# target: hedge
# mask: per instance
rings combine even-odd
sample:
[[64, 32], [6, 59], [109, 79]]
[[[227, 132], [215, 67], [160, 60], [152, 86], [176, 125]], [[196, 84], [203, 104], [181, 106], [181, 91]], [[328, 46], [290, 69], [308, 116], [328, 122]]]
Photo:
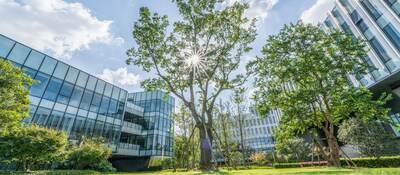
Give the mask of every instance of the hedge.
[[[374, 158], [354, 158], [350, 159], [357, 165], [357, 167], [379, 168], [382, 167], [400, 167], [400, 156], [390, 156], [386, 157]], [[341, 164], [344, 166], [348, 165], [347, 164], [345, 160], [346, 159], [341, 159]]]
[[296, 168], [301, 167], [300, 163], [274, 163], [273, 166], [275, 168]]

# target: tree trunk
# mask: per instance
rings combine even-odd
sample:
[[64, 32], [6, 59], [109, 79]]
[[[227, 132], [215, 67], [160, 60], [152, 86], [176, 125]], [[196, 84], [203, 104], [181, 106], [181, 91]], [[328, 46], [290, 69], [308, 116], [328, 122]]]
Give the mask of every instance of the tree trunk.
[[339, 167], [341, 166], [340, 159], [340, 151], [338, 142], [334, 134], [333, 124], [329, 124], [330, 126], [330, 128], [325, 128], [323, 129], [328, 142], [329, 150], [328, 162], [328, 166], [332, 166]]
[[207, 134], [204, 128], [206, 126], [202, 125], [201, 125], [199, 129], [200, 141], [201, 149], [200, 147], [201, 152], [200, 161], [200, 169], [205, 170], [211, 170], [212, 168], [212, 162], [211, 164], [212, 156], [212, 138], [211, 133], [212, 135], [210, 128], [207, 128]]

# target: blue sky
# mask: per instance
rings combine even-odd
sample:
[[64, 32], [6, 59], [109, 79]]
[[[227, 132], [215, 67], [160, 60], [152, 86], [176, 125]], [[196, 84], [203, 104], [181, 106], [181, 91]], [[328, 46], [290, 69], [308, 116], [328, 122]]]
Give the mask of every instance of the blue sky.
[[[151, 11], [169, 16], [170, 22], [179, 19], [176, 7], [170, 0], [48, 0], [0, 0], [0, 16], [2, 16], [2, 27], [0, 27], [0, 33], [8, 36], [75, 66], [92, 74], [97, 75], [108, 81], [121, 86], [131, 92], [141, 90], [140, 81], [152, 76], [142, 71], [139, 67], [125, 65], [125, 51], [135, 45], [131, 35], [133, 23], [137, 20], [140, 7], [145, 6], [149, 7]], [[331, 0], [227, 0], [226, 5], [235, 1], [243, 1], [251, 3], [247, 15], [259, 18], [257, 39], [254, 44], [254, 49], [248, 57], [252, 57], [259, 54], [260, 49], [264, 44], [268, 35], [277, 33], [283, 25], [300, 19], [314, 23], [320, 20], [326, 8], [330, 8]]]

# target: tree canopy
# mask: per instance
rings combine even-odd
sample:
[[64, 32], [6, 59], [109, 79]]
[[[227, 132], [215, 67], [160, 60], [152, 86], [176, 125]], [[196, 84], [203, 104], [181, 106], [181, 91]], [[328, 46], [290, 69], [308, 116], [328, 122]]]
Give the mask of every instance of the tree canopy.
[[340, 166], [339, 155], [339, 147], [335, 132], [335, 128], [350, 117], [355, 117], [364, 120], [378, 119], [388, 121], [387, 110], [383, 106], [389, 98], [386, 94], [374, 101], [371, 91], [363, 87], [355, 87], [349, 83], [349, 75], [362, 75], [366, 73], [367, 66], [360, 58], [366, 56], [365, 44], [363, 41], [338, 31], [327, 33], [318, 27], [299, 22], [295, 24], [286, 25], [277, 35], [270, 36], [262, 50], [263, 55], [250, 64], [256, 76], [255, 85], [257, 89], [255, 96], [258, 111], [263, 115], [267, 114], [270, 109], [280, 109], [282, 113], [281, 121], [275, 134], [278, 141], [298, 135], [306, 134], [313, 128], [322, 130], [329, 147], [325, 154], [330, 165]]
[[10, 62], [0, 58], [0, 135], [9, 132], [14, 129], [19, 123], [22, 119], [28, 116], [29, 106], [29, 92], [28, 88], [32, 85], [33, 81], [30, 77], [24, 74], [23, 70], [15, 66]]
[[140, 9], [139, 20], [135, 22], [132, 34], [137, 46], [127, 51], [129, 58], [126, 63], [142, 67], [144, 71], [155, 73], [155, 77], [144, 80], [141, 85], [147, 90], [161, 89], [173, 94], [188, 108], [199, 129], [202, 145], [201, 164], [203, 169], [211, 168], [211, 147], [213, 138], [211, 131], [213, 120], [213, 111], [215, 102], [223, 91], [228, 90], [243, 84], [248, 76], [244, 74], [235, 72], [241, 62], [241, 56], [251, 50], [250, 44], [254, 41], [256, 33], [254, 24], [255, 20], [249, 20], [244, 15], [244, 11], [249, 7], [245, 4], [237, 3], [231, 6], [222, 6], [222, 1], [218, 0], [173, 0], [178, 9], [181, 20], [177, 21], [170, 25], [168, 17], [156, 13], [152, 14], [148, 8], [144, 7]]

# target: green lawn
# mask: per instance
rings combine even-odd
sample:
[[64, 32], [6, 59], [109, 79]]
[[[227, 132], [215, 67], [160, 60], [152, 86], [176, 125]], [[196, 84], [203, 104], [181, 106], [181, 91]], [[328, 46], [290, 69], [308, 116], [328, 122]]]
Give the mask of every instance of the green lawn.
[[[222, 170], [218, 172], [208, 173], [202, 173], [201, 171], [179, 172], [172, 172], [171, 170], [151, 172], [124, 173], [109, 173], [109, 175], [165, 175], [221, 175], [400, 175], [400, 168], [370, 168], [348, 169], [344, 169], [316, 167], [311, 168], [290, 168], [282, 169], [264, 168], [260, 168], [245, 170], [232, 170], [230, 171], [226, 170]], [[62, 171], [42, 171], [30, 173], [28, 174], [45, 175], [81, 175], [92, 174], [101, 175], [102, 173], [91, 171]], [[10, 173], [0, 172], [0, 174], [25, 174], [23, 173]]]
[[232, 170], [230, 171], [226, 170], [222, 170], [218, 172], [210, 173], [203, 173], [199, 171], [183, 172], [174, 172], [170, 171], [152, 172], [130, 173], [116, 173], [111, 175], [148, 175], [152, 174], [163, 175], [198, 175], [202, 174], [207, 175], [207, 174], [220, 175], [275, 175], [400, 175], [400, 168], [382, 168], [370, 169], [366, 168], [354, 169], [348, 169], [326, 168], [322, 168], [318, 167], [316, 168], [292, 168], [282, 169], [264, 168], [245, 170]]

